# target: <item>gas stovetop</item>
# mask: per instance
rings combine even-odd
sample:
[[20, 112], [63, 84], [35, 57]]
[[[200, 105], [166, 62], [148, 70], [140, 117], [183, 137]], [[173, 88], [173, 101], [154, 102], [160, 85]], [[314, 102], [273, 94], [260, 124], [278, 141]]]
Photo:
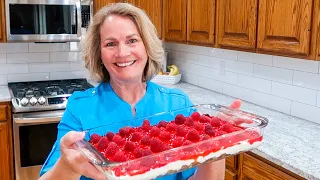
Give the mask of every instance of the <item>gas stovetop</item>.
[[15, 112], [25, 112], [45, 110], [50, 110], [65, 109], [68, 97], [75, 91], [83, 91], [94, 86], [88, 83], [86, 79], [70, 79], [68, 80], [62, 80], [42, 81], [26, 82], [8, 83], [9, 88], [12, 96], [13, 110]]

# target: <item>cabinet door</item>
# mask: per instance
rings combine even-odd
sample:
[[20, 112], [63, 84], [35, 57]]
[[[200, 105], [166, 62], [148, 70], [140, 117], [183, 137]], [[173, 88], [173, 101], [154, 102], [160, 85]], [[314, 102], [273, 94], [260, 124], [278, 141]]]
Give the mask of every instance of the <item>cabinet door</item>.
[[210, 44], [214, 44], [214, 32], [215, 26], [214, 28], [215, 12], [215, 0], [188, 0], [187, 19], [187, 41], [190, 42]]
[[217, 0], [217, 44], [220, 46], [241, 48], [242, 49], [255, 49], [256, 39], [257, 14], [257, 9], [258, 1], [256, 0]]
[[6, 41], [5, 32], [6, 32], [5, 27], [6, 27], [5, 24], [5, 8], [4, 1], [1, 1], [0, 4], [0, 42], [4, 42]]
[[13, 169], [12, 164], [13, 162], [11, 154], [10, 140], [9, 133], [9, 127], [7, 122], [4, 122], [0, 123], [0, 168], [0, 179], [3, 180], [13, 180]]
[[93, 1], [93, 5], [94, 13], [95, 13], [103, 7], [111, 3], [114, 3], [119, 1], [117, 0], [95, 0]]
[[156, 27], [159, 38], [161, 39], [162, 31], [162, 0], [131, 0], [128, 2], [130, 2], [138, 7], [139, 7], [145, 11], [155, 26]]
[[237, 179], [237, 175], [231, 171], [227, 169], [226, 168], [225, 175], [225, 180], [236, 180]]
[[163, 1], [164, 13], [164, 39], [168, 41], [179, 41], [181, 42], [186, 41], [186, 19], [187, 13], [186, 15], [187, 9], [187, 0], [165, 0]]
[[280, 52], [294, 54], [304, 55], [308, 55], [310, 50], [311, 26], [312, 0], [292, 0], [288, 1], [280, 0], [260, 0], [259, 3], [258, 38], [257, 45], [258, 50], [262, 50], [274, 52]]

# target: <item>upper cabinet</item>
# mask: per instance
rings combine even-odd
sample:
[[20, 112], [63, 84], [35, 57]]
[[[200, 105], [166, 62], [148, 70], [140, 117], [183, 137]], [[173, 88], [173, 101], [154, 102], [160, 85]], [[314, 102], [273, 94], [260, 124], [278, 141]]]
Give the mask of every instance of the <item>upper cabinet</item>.
[[199, 43], [210, 44], [214, 44], [214, 32], [215, 25], [214, 27], [215, 7], [215, 0], [188, 0], [187, 17], [187, 41], [190, 42]]
[[5, 28], [6, 30], [5, 26], [6, 28], [5, 23], [5, 6], [4, 1], [1, 1], [0, 4], [0, 42], [5, 42], [6, 40], [6, 31]]
[[186, 41], [186, 33], [187, 13], [187, 0], [164, 0], [163, 3], [164, 26], [164, 40], [173, 41], [179, 41], [181, 42]]
[[217, 44], [222, 47], [233, 47], [247, 49], [255, 49], [256, 39], [257, 14], [258, 0], [217, 0]]
[[95, 0], [93, 1], [93, 5], [94, 13], [95, 13], [103, 7], [111, 3], [114, 3], [120, 1], [118, 0]]
[[310, 52], [311, 30], [312, 18], [312, 14], [313, 0], [292, 0], [288, 1], [278, 0], [259, 0], [258, 26], [257, 49], [266, 51], [286, 53], [293, 54], [308, 55]]

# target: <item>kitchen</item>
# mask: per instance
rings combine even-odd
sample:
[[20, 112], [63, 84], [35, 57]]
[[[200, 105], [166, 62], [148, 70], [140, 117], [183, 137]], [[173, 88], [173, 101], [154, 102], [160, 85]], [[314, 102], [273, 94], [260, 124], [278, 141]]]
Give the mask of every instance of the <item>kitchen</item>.
[[[140, 6], [147, 11], [158, 29], [159, 36], [164, 42], [165, 47], [168, 52], [168, 64], [175, 64], [181, 69], [182, 79], [178, 84], [169, 86], [180, 88], [188, 94], [194, 103], [216, 103], [226, 105], [231, 103], [235, 97], [245, 101], [242, 109], [266, 116], [270, 121], [265, 133], [265, 142], [258, 149], [248, 153], [238, 155], [228, 159], [226, 171], [226, 179], [259, 179], [263, 177], [269, 179], [320, 179], [319, 168], [320, 157], [318, 153], [320, 149], [318, 141], [320, 125], [320, 83], [317, 36], [319, 0], [294, 1], [290, 4], [274, 1], [259, 0], [247, 2], [239, 1], [204, 0], [200, 1], [184, 0], [154, 0], [152, 5], [145, 1], [129, 1]], [[17, 165], [14, 156], [15, 151], [14, 138], [15, 134], [12, 111], [11, 96], [8, 87], [8, 83], [18, 82], [58, 80], [69, 79], [90, 78], [81, 59], [77, 42], [57, 43], [6, 42], [5, 17], [4, 2], [1, 2], [0, 13], [0, 39], [5, 43], [0, 43], [0, 98], [2, 102], [0, 106], [1, 136], [1, 159], [5, 159], [0, 171], [0, 179], [11, 179], [16, 175]], [[104, 1], [95, 1], [93, 5], [95, 10], [110, 2]], [[288, 14], [294, 14], [297, 19], [292, 20]], [[263, 13], [269, 13], [269, 18], [264, 19]], [[293, 11], [282, 12], [283, 7]], [[265, 28], [261, 22], [270, 23]]]

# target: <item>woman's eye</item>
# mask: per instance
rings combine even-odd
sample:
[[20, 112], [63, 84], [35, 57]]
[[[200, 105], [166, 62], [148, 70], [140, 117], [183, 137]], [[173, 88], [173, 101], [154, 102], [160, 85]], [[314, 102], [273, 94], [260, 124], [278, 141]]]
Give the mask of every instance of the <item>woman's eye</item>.
[[137, 39], [131, 39], [130, 38], [129, 43], [133, 43], [137, 42]]
[[117, 44], [113, 42], [110, 42], [106, 44], [106, 46], [111, 47], [111, 46], [115, 46]]

